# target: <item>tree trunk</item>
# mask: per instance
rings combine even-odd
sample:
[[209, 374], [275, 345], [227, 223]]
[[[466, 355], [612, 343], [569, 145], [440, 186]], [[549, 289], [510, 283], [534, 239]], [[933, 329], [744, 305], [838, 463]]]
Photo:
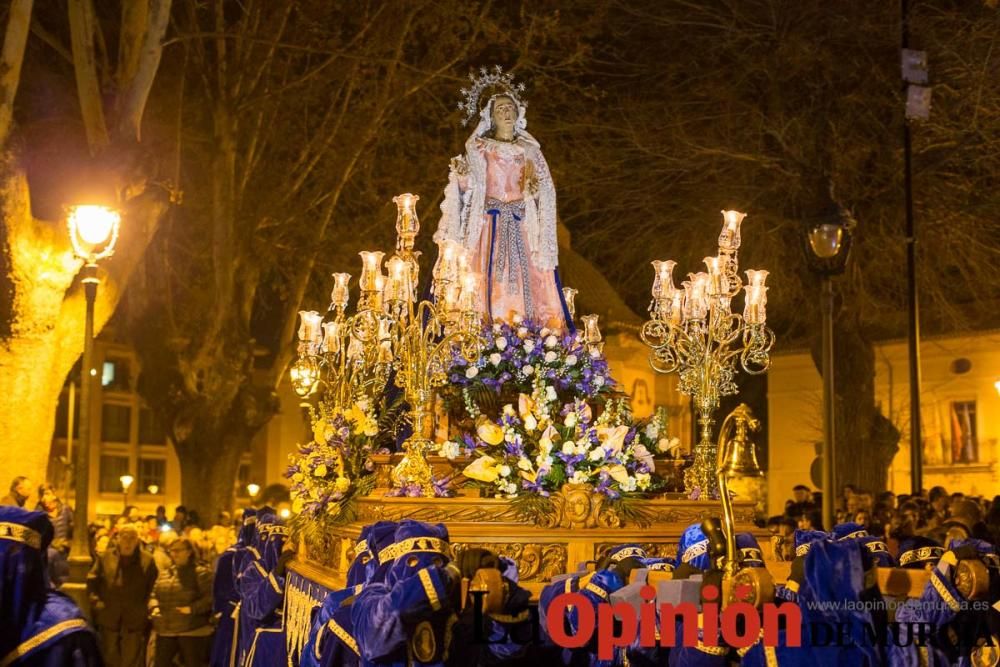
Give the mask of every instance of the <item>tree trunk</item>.
[[79, 101], [89, 146], [92, 154], [97, 154], [107, 147], [110, 142], [105, 122], [101, 91], [95, 59], [93, 42], [95, 26], [93, 9], [90, 0], [69, 0], [68, 13], [71, 32], [71, 42]]
[[[29, 189], [25, 173], [15, 161], [0, 165], [0, 276], [4, 280], [0, 297], [0, 444], [0, 473], [30, 476], [34, 482], [45, 480], [58, 397], [67, 376], [83, 350], [85, 303], [76, 275], [82, 263], [73, 257], [63, 223], [36, 220], [31, 215]], [[165, 206], [157, 195], [146, 194], [130, 202], [126, 210], [129, 224], [122, 227], [118, 254], [102, 265], [95, 315], [95, 334], [101, 330], [115, 309], [124, 285], [149, 242]]]
[[[844, 484], [851, 484], [868, 491], [878, 492], [886, 489], [888, 468], [898, 448], [899, 432], [881, 412], [875, 400], [875, 357], [873, 343], [865, 338], [860, 323], [854, 318], [841, 313], [835, 317], [834, 334], [835, 367], [834, 372], [836, 421], [835, 475], [834, 485], [837, 495]], [[813, 361], [821, 372], [820, 355], [817, 344], [813, 349]]]
[[231, 509], [234, 493], [234, 482], [238, 473], [240, 454], [244, 445], [242, 439], [226, 434], [224, 428], [195, 428], [186, 442], [175, 443], [181, 470], [181, 500], [189, 512], [196, 511], [200, 517], [203, 527], [211, 526], [220, 510]]
[[25, 475], [36, 483], [45, 481], [54, 425], [54, 416], [59, 395], [67, 370], [54, 362], [56, 343], [49, 335], [33, 339], [22, 339], [0, 346], [0, 440], [3, 444], [0, 448], [0, 487], [6, 492], [6, 486], [14, 476]]
[[23, 57], [31, 19], [33, 0], [14, 0], [9, 7], [9, 16], [0, 58], [0, 149], [4, 145], [11, 125], [14, 101], [18, 87]]

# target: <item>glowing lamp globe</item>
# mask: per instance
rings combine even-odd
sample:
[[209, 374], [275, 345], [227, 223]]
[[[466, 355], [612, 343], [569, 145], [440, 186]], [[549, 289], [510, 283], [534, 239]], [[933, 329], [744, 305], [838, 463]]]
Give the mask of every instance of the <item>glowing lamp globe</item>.
[[824, 223], [814, 227], [809, 233], [809, 241], [811, 249], [816, 256], [822, 259], [829, 259], [835, 257], [840, 250], [843, 238], [844, 229], [841, 225], [830, 223]]
[[89, 204], [70, 207], [67, 218], [71, 241], [76, 255], [90, 262], [113, 254], [119, 231], [121, 219], [120, 213], [110, 207]]
[[127, 492], [133, 483], [134, 481], [134, 477], [130, 475], [126, 474], [119, 477], [124, 493]]

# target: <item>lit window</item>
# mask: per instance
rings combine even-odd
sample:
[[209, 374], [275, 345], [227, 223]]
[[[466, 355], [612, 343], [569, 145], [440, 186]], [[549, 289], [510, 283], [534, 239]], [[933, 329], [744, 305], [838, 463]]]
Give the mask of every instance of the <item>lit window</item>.
[[957, 401], [951, 403], [950, 417], [951, 423], [951, 453], [952, 463], [974, 463], [979, 461], [976, 416], [977, 418], [976, 401]]
[[131, 390], [129, 361], [127, 359], [113, 358], [105, 360], [101, 373], [101, 377], [102, 387], [108, 391], [119, 391], [126, 392]]

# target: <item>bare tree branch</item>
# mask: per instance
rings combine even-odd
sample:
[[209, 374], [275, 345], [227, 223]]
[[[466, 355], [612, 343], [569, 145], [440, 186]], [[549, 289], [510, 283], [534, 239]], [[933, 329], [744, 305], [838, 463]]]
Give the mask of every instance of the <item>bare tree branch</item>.
[[18, 88], [25, 47], [31, 19], [33, 0], [13, 0], [10, 6], [0, 61], [0, 149], [4, 146], [11, 127], [14, 102]]

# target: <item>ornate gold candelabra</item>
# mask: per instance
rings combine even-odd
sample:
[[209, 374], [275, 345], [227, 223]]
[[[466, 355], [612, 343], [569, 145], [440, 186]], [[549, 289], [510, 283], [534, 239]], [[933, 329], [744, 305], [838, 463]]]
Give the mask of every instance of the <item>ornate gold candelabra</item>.
[[[681, 392], [692, 397], [699, 415], [700, 439], [694, 448], [694, 463], [685, 473], [685, 490], [690, 493], [697, 487], [706, 497], [719, 494], [716, 476], [717, 447], [712, 438], [713, 415], [722, 396], [737, 394], [738, 390], [735, 380], [737, 358], [742, 369], [749, 374], [762, 374], [770, 366], [769, 352], [774, 342], [774, 334], [766, 325], [766, 271], [747, 270], [747, 285], [739, 278], [738, 253], [740, 242], [740, 225], [746, 214], [735, 211], [723, 211], [724, 225], [718, 241], [718, 255], [704, 258], [706, 272], [691, 273], [680, 289], [674, 286], [673, 277], [674, 261], [653, 261], [654, 277], [649, 320], [643, 324], [640, 334], [643, 341], [651, 348], [650, 363], [656, 371], [664, 373], [678, 372]], [[745, 306], [742, 314], [732, 312], [732, 300], [742, 289], [745, 293]]]
[[404, 443], [405, 458], [392, 472], [395, 487], [416, 485], [424, 496], [434, 496], [433, 479], [426, 455], [433, 446], [433, 406], [436, 388], [446, 383], [446, 371], [456, 350], [472, 363], [478, 357], [481, 320], [477, 302], [481, 277], [469, 269], [466, 251], [453, 241], [442, 242], [433, 275], [434, 301], [418, 299], [419, 252], [413, 250], [420, 223], [414, 206], [420, 197], [406, 193], [392, 199], [397, 205], [397, 252], [384, 263], [388, 274], [382, 274], [384, 252], [361, 251], [362, 267], [358, 313], [347, 317], [350, 274], [337, 273], [326, 322], [317, 311], [301, 311], [299, 357], [290, 370], [293, 387], [302, 396], [309, 396], [321, 382], [326, 386], [327, 400], [344, 409], [364, 398], [375, 403], [393, 372], [410, 408], [412, 434]]

